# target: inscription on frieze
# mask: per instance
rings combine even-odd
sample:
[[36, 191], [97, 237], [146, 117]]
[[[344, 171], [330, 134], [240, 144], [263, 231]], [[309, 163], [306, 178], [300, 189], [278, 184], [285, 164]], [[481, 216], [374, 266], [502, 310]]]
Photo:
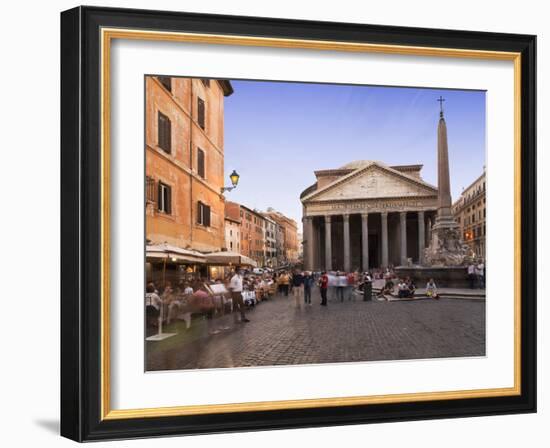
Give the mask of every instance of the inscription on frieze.
[[346, 211], [351, 212], [386, 212], [406, 210], [415, 210], [432, 209], [436, 207], [436, 199], [432, 200], [422, 200], [368, 201], [355, 202], [337, 203], [313, 203], [307, 204], [307, 214], [334, 213], [342, 213]]

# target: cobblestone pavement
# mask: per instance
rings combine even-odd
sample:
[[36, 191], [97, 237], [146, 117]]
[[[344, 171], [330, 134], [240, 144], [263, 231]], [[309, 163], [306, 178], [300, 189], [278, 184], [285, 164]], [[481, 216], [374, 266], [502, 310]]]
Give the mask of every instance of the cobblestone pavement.
[[234, 324], [231, 315], [208, 321], [199, 317], [187, 331], [183, 323], [174, 324], [164, 331], [177, 331], [179, 335], [160, 342], [147, 342], [147, 370], [163, 370], [300, 364], [452, 357], [485, 356], [485, 302], [453, 299], [429, 300], [410, 302], [346, 301], [342, 303], [330, 299], [327, 307], [321, 307], [317, 290], [313, 295], [313, 305], [296, 308], [292, 297], [277, 296], [261, 303], [246, 314], [251, 322]]

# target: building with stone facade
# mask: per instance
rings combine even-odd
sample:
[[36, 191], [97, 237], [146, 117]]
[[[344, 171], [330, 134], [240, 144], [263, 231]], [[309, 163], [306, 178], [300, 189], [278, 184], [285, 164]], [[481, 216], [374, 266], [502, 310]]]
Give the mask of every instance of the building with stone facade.
[[281, 258], [281, 264], [294, 263], [298, 261], [299, 248], [298, 247], [298, 235], [297, 237], [298, 230], [296, 221], [275, 210], [271, 207], [264, 213], [279, 225], [284, 236], [282, 243], [283, 254]]
[[[259, 266], [266, 266], [274, 268], [280, 266], [286, 258], [281, 256], [284, 252], [284, 229], [274, 220], [270, 218], [267, 214], [238, 203], [230, 201], [225, 201], [225, 214], [226, 224], [225, 228], [226, 236], [226, 249], [232, 251], [239, 253], [255, 260]], [[235, 240], [237, 235], [239, 241]]]
[[300, 197], [303, 207], [303, 228], [304, 268], [310, 270], [364, 270], [381, 267], [403, 265], [413, 262], [422, 262], [425, 248], [429, 245], [431, 224], [436, 216], [438, 195], [437, 188], [424, 181], [421, 176], [422, 165], [389, 166], [381, 162], [364, 160], [352, 162], [339, 168], [315, 171], [317, 181], [302, 192]]
[[263, 214], [265, 227], [265, 254], [266, 266], [274, 268], [278, 266], [277, 259], [277, 240], [276, 242], [277, 234], [277, 223], [267, 215]]
[[276, 226], [275, 229], [275, 239], [277, 267], [283, 266], [286, 262], [285, 245], [285, 228], [275, 221]]
[[237, 203], [226, 201], [225, 206], [225, 249], [232, 252], [241, 253], [241, 226], [240, 207]]
[[233, 90], [229, 81], [171, 77], [149, 76], [145, 79], [146, 99], [146, 133], [145, 137], [146, 165], [146, 239], [153, 243], [167, 243], [186, 249], [193, 249], [203, 252], [217, 251], [225, 246], [225, 226], [224, 197], [221, 192], [224, 182], [224, 98], [232, 94]]
[[239, 208], [239, 216], [241, 220], [240, 249], [241, 254], [251, 258], [252, 252], [252, 215], [243, 205], [237, 204]]
[[257, 262], [258, 266], [265, 266], [265, 229], [264, 218], [260, 212], [240, 204], [241, 230], [241, 254], [250, 258]]
[[485, 171], [470, 185], [464, 189], [460, 197], [452, 206], [452, 212], [455, 219], [459, 225], [463, 241], [468, 247], [471, 256], [484, 259], [485, 258], [486, 226], [486, 178]]

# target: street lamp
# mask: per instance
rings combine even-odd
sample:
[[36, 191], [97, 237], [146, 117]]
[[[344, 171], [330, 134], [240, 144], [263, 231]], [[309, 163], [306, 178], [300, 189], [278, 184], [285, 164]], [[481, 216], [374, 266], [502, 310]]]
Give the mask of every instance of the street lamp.
[[221, 192], [222, 194], [226, 191], [230, 191], [237, 187], [238, 182], [240, 177], [238, 173], [234, 170], [233, 170], [231, 174], [229, 175], [230, 181], [231, 179], [232, 186], [224, 187], [221, 188]]

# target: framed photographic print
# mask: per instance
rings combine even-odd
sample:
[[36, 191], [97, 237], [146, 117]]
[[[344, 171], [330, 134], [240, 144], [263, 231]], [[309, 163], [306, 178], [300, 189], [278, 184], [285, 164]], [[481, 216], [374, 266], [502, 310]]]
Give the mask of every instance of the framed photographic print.
[[62, 323], [61, 434], [77, 441], [536, 412], [536, 345], [535, 36], [88, 7], [80, 7], [61, 13]]

